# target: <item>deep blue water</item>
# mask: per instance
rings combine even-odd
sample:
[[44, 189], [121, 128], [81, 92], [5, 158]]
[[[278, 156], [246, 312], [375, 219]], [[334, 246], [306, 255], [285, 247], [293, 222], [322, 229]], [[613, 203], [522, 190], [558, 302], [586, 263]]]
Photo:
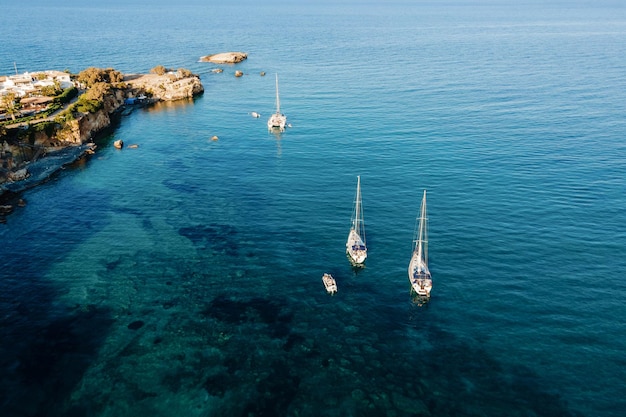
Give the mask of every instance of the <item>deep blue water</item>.
[[[626, 407], [625, 393], [626, 203], [626, 9], [617, 2], [531, 2], [515, 6], [498, 2], [298, 4], [250, 2], [232, 6], [208, 6], [200, 2], [107, 2], [106, 7], [73, 1], [57, 7], [38, 1], [23, 5], [1, 1], [0, 74], [51, 69], [78, 71], [91, 66], [145, 73], [158, 64], [200, 73], [206, 92], [194, 101], [159, 105], [127, 115], [112, 134], [99, 140], [98, 153], [23, 194], [28, 206], [15, 210], [0, 227], [0, 415], [5, 416], [380, 416], [622, 416]], [[430, 302], [422, 306], [411, 298], [407, 276], [413, 229], [423, 189], [427, 189], [430, 224], [430, 265], [435, 284]], [[353, 271], [345, 254], [357, 174], [361, 176], [369, 256], [364, 269]], [[280, 137], [267, 132], [265, 123], [274, 106], [274, 72], [280, 75], [281, 106], [292, 126]], [[199, 56], [226, 51], [247, 51], [249, 59], [214, 75], [216, 65], [198, 62]], [[334, 274], [340, 290], [333, 298], [325, 293], [320, 277], [325, 271]], [[139, 148], [113, 149], [115, 138]]]

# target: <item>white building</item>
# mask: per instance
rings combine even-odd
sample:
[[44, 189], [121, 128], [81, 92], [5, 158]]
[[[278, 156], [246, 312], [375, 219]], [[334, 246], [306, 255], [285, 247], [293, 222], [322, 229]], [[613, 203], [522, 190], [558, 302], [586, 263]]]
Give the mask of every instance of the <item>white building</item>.
[[[73, 82], [71, 81], [70, 74], [64, 72], [48, 70], [43, 72], [32, 73], [26, 72], [22, 74], [0, 77], [0, 96], [13, 92], [19, 97], [24, 97], [39, 90], [44, 86], [50, 85], [54, 85], [55, 81], [58, 81], [61, 88], [64, 89], [73, 86]], [[39, 76], [39, 74], [45, 74], [45, 78]]]

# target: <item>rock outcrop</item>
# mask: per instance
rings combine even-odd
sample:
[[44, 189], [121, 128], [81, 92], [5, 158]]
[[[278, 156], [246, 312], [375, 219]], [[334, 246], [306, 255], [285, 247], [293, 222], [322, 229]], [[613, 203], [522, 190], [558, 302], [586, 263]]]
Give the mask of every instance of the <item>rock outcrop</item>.
[[135, 90], [136, 97], [142, 94], [150, 96], [154, 99], [165, 101], [172, 101], [194, 97], [204, 92], [204, 88], [198, 76], [182, 77], [176, 74], [166, 74], [162, 75], [152, 74], [145, 74], [141, 75], [129, 75], [125, 76], [124, 81]]
[[238, 63], [246, 59], [247, 59], [247, 54], [242, 52], [227, 52], [223, 53], [219, 53], [217, 54], [204, 56], [200, 58], [200, 62], [208, 62], [222, 64], [233, 64]]

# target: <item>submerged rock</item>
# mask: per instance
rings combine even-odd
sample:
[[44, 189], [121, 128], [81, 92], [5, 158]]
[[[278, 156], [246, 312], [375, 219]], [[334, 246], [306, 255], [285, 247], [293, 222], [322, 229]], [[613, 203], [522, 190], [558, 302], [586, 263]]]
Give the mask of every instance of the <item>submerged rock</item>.
[[144, 326], [145, 323], [143, 321], [139, 320], [132, 322], [126, 327], [131, 330], [136, 330]]

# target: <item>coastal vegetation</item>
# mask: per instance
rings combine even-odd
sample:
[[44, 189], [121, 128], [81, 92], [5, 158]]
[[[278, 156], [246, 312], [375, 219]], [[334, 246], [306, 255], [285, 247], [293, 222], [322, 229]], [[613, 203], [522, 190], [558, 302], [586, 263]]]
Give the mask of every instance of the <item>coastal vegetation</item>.
[[81, 83], [87, 88], [91, 87], [95, 84], [100, 83], [106, 83], [111, 84], [115, 83], [122, 82], [124, 78], [123, 74], [116, 70], [112, 68], [103, 69], [91, 67], [82, 71], [77, 75], [76, 80]]
[[185, 78], [192, 77], [195, 75], [189, 70], [184, 68], [180, 68], [176, 70], [172, 69], [169, 69], [162, 65], [158, 65], [150, 70], [150, 73], [162, 76], [168, 74], [172, 75], [175, 78]]

